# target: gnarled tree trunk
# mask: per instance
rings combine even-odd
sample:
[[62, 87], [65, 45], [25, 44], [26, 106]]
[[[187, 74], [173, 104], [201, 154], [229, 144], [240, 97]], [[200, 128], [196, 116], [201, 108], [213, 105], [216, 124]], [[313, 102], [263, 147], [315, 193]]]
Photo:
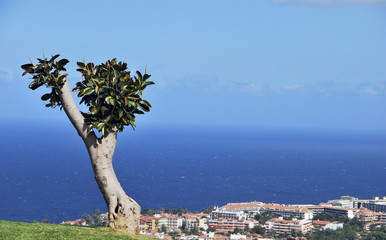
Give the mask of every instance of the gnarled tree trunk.
[[109, 223], [109, 227], [124, 230], [134, 234], [139, 234], [140, 212], [140, 207], [132, 198], [128, 197], [122, 188], [115, 174], [112, 163], [112, 160], [116, 144], [117, 134], [117, 130], [114, 129], [104, 137], [97, 138], [93, 130], [88, 130], [89, 126], [85, 123], [84, 119], [77, 106], [72, 96], [67, 80], [66, 80], [59, 96], [64, 110], [73, 125], [84, 142], [88, 151], [95, 176], [96, 181], [102, 193], [108, 208]]
[[122, 188], [115, 174], [112, 163], [112, 159], [116, 143], [117, 131], [113, 129], [106, 137], [101, 139], [98, 143], [96, 149], [92, 149], [93, 153], [91, 156], [91, 161], [95, 175], [95, 178], [107, 204], [109, 212], [108, 214], [109, 218], [109, 227], [121, 229], [133, 233], [139, 234], [140, 207], [132, 198], [128, 197]]

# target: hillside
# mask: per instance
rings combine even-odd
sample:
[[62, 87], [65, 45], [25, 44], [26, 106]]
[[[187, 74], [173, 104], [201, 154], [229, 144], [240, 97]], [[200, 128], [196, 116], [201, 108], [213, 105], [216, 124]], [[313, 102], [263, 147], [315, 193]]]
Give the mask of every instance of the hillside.
[[64, 225], [48, 224], [34, 223], [16, 222], [0, 220], [0, 239], [39, 239], [43, 240], [48, 239], [95, 239], [118, 239], [133, 240], [137, 239], [142, 240], [152, 240], [153, 238], [142, 236], [136, 236], [128, 234], [124, 232], [119, 231], [107, 228], [94, 228], [75, 226]]

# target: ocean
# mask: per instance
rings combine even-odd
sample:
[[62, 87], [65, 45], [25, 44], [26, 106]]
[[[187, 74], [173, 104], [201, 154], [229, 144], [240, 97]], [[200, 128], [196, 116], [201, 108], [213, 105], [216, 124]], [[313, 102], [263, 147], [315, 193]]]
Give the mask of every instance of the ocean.
[[[260, 201], [264, 202], [314, 204], [347, 195], [362, 198], [371, 198], [375, 196], [386, 196], [386, 134], [377, 132], [338, 131], [294, 129], [192, 125], [160, 125], [142, 124], [138, 122], [136, 132], [128, 128], [118, 136], [118, 142], [114, 158], [114, 167], [119, 180], [128, 195], [132, 197], [144, 208], [186, 208], [192, 211], [200, 211], [211, 206], [220, 206], [230, 202]], [[103, 198], [95, 182], [89, 158], [83, 143], [70, 124], [61, 120], [57, 122], [37, 121], [2, 121], [2, 136], [0, 140], [0, 219], [6, 220], [30, 222], [34, 220], [42, 221], [47, 215], [52, 223], [77, 219], [84, 213], [92, 214], [95, 206], [103, 212], [107, 211]]]

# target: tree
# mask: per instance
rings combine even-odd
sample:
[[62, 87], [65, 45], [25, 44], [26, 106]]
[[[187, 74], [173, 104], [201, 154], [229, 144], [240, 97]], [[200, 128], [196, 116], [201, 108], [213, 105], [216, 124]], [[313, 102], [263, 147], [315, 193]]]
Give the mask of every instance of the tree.
[[42, 221], [42, 223], [47, 224], [49, 224], [49, 216], [48, 215], [46, 216], [45, 217]]
[[[69, 119], [86, 146], [90, 158], [96, 181], [102, 193], [108, 208], [109, 227], [125, 230], [131, 233], [139, 234], [139, 227], [140, 207], [132, 198], [128, 197], [122, 188], [115, 174], [112, 163], [112, 159], [116, 144], [118, 131], [122, 131], [126, 125], [135, 128], [135, 115], [150, 111], [151, 104], [142, 98], [142, 92], [148, 86], [155, 83], [146, 80], [151, 76], [145, 72], [144, 76], [137, 70], [137, 76], [132, 77], [127, 69], [127, 64], [113, 59], [96, 66], [92, 63], [77, 62], [78, 70], [82, 75], [82, 81], [78, 82], [72, 91], [79, 91], [78, 95], [81, 99], [80, 104], [85, 104], [88, 108], [88, 112], [82, 113], [76, 105], [70, 89], [64, 67], [69, 61], [65, 59], [57, 60], [59, 53], [49, 60], [44, 57], [35, 64], [31, 63], [20, 66], [24, 71], [23, 75], [31, 74], [33, 80], [29, 86], [32, 91], [44, 85], [51, 90], [40, 98], [47, 102], [46, 107], [63, 109]], [[97, 138], [96, 130], [101, 132], [101, 136]]]
[[105, 226], [105, 224], [102, 220], [102, 218], [100, 214], [99, 216], [100, 211], [99, 209], [95, 207], [94, 210], [93, 214], [91, 217], [89, 214], [85, 213], [82, 215], [82, 222], [84, 222], [89, 226], [94, 227], [98, 227]]
[[253, 227], [250, 231], [250, 233], [256, 233], [261, 235], [265, 234], [265, 228], [259, 225], [257, 225]]
[[168, 232], [167, 231], [167, 226], [166, 228], [165, 224], [162, 224], [160, 229], [159, 232], [164, 233]]

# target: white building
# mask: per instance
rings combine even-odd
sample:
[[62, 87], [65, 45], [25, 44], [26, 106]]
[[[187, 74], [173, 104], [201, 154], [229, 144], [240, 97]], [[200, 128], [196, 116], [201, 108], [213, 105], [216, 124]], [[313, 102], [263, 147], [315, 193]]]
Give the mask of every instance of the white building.
[[330, 223], [326, 225], [322, 228], [325, 230], [327, 230], [327, 229], [336, 231], [338, 229], [342, 229], [343, 227], [343, 223]]
[[218, 208], [216, 210], [212, 211], [210, 215], [211, 219], [231, 219], [238, 220], [243, 218], [246, 219], [248, 218], [248, 214], [244, 213], [244, 211], [238, 210], [235, 211], [235, 210], [232, 211], [224, 209]]
[[247, 238], [246, 235], [236, 234], [231, 234], [230, 236], [230, 240], [235, 240], [246, 239]]

